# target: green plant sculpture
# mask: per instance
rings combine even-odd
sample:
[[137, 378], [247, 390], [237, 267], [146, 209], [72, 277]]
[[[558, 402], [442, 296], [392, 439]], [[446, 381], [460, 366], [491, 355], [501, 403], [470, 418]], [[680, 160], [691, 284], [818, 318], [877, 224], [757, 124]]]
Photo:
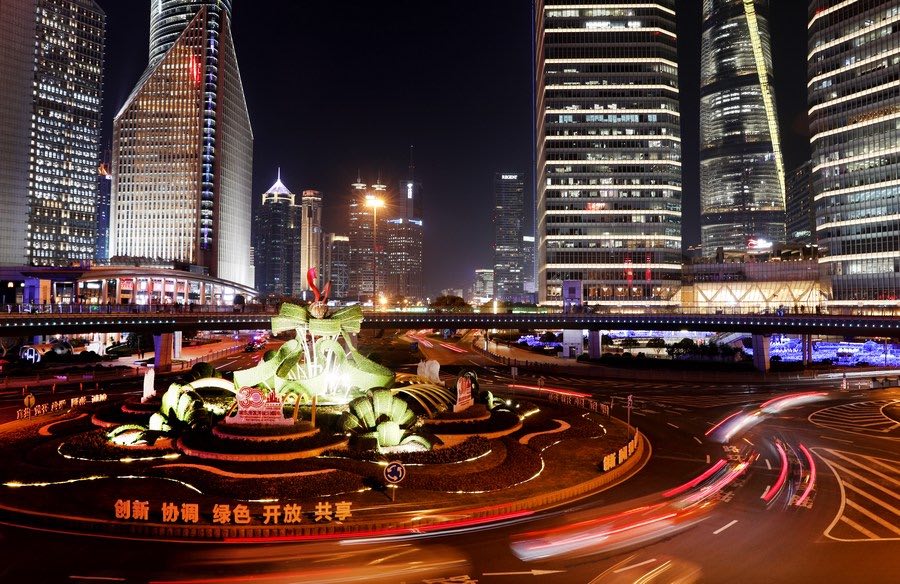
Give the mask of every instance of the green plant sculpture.
[[351, 435], [360, 449], [383, 449], [408, 446], [412, 449], [423, 450], [430, 450], [433, 444], [427, 439], [413, 432], [417, 417], [404, 400], [393, 394], [391, 390], [380, 388], [372, 391], [367, 395], [355, 399], [349, 403], [349, 410], [342, 413], [340, 420], [340, 427], [342, 431]]

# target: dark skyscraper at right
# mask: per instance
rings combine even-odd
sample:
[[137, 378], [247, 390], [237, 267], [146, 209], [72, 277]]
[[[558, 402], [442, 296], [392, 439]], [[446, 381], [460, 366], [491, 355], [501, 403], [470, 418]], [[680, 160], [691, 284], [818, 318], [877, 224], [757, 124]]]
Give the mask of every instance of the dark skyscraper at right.
[[815, 0], [809, 3], [808, 42], [808, 90], [813, 191], [820, 262], [831, 288], [830, 305], [834, 307], [896, 306], [900, 295], [900, 130], [900, 3], [896, 0], [869, 0], [852, 2], [833, 0]]
[[785, 241], [785, 178], [773, 87], [773, 74], [767, 0], [703, 0], [701, 68], [701, 230], [703, 255], [713, 257], [719, 247], [727, 251], [749, 251]]

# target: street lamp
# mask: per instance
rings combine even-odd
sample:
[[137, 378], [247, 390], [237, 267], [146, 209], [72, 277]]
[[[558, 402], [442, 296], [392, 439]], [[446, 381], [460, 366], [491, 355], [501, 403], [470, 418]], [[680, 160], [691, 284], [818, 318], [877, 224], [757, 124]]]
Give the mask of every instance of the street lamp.
[[375, 306], [375, 299], [377, 276], [377, 209], [385, 206], [385, 201], [372, 194], [366, 194], [364, 204], [372, 209], [373, 220], [372, 237], [372, 252], [373, 256], [372, 261], [372, 298], [373, 310]]

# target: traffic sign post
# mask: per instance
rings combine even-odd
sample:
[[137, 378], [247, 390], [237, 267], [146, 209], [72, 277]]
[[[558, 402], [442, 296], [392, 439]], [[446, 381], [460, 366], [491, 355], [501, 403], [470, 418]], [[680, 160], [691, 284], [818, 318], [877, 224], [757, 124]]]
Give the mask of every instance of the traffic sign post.
[[391, 499], [394, 503], [397, 486], [406, 476], [406, 470], [404, 465], [398, 461], [391, 461], [386, 466], [383, 474], [388, 486], [391, 490]]
[[29, 408], [33, 408], [36, 402], [35, 396], [31, 393], [28, 393], [24, 398], [23, 402], [25, 407], [31, 409]]

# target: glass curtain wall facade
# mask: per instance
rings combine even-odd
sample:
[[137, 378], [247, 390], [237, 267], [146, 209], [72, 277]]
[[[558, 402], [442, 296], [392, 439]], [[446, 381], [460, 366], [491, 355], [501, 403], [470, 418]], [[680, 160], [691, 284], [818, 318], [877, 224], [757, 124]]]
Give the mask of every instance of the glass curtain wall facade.
[[256, 263], [255, 270], [255, 285], [261, 294], [268, 294], [292, 296], [301, 294], [300, 286], [301, 210], [295, 203], [295, 195], [281, 182], [280, 175], [278, 180], [262, 197], [262, 204], [258, 210], [256, 224], [256, 235], [254, 246]]
[[201, 8], [205, 6], [215, 9], [221, 9], [231, 15], [232, 0], [151, 0], [150, 35], [149, 50], [150, 64], [152, 65], [164, 56], [178, 39]]
[[761, 240], [775, 244], [785, 242], [785, 180], [774, 94], [772, 86], [773, 75], [768, 17], [769, 0], [703, 0], [701, 67], [701, 224], [702, 248], [705, 257], [714, 257], [719, 246], [726, 251], [744, 251], [756, 249]]
[[860, 0], [853, 2], [833, 0], [813, 0], [809, 6], [808, 94], [812, 152], [812, 174], [817, 236], [821, 255], [820, 261], [831, 287], [830, 305], [836, 306], [897, 306], [900, 295], [900, 130], [900, 4], [895, 0]]
[[604, 2], [546, 1], [536, 3], [536, 93], [538, 300], [542, 303], [562, 304], [562, 281], [581, 280], [585, 302], [610, 306], [677, 303], [681, 266], [681, 182], [680, 127], [675, 0]]
[[787, 175], [786, 180], [787, 205], [786, 214], [787, 243], [803, 245], [810, 245], [815, 243], [814, 230], [814, 218], [813, 199], [811, 187], [811, 164], [806, 162]]
[[494, 297], [499, 300], [521, 301], [524, 294], [525, 267], [522, 247], [523, 233], [523, 224], [525, 220], [525, 202], [524, 175], [520, 173], [496, 173], [493, 180], [494, 208], [493, 218], [494, 228]]
[[[358, 300], [372, 299], [375, 293], [385, 290], [387, 269], [385, 255], [387, 236], [386, 223], [384, 219], [384, 207], [377, 212], [371, 207], [366, 205], [367, 185], [358, 182], [353, 185], [354, 189], [349, 206], [350, 279], [349, 284], [349, 296]], [[383, 197], [385, 193], [383, 189], [375, 191], [378, 197]]]
[[347, 300], [350, 284], [350, 244], [347, 236], [330, 233], [325, 235], [324, 251], [325, 281], [331, 283], [331, 291], [330, 298], [336, 300]]
[[316, 286], [322, 291], [325, 273], [322, 263], [322, 194], [319, 190], [302, 190], [300, 204], [301, 220], [300, 231], [301, 235], [300, 256], [299, 254], [300, 264], [298, 273], [299, 279], [295, 284], [296, 290], [304, 290], [303, 294], [309, 299], [313, 299], [313, 294], [310, 290], [307, 281], [308, 270], [313, 267], [317, 267], [317, 275]]
[[423, 267], [423, 259], [422, 255], [424, 234], [422, 220], [401, 218], [389, 219], [386, 223], [387, 232], [386, 243], [386, 289], [392, 297], [400, 297], [408, 299], [424, 299]]
[[[253, 138], [230, 28], [230, 15], [221, 3], [192, 2], [197, 10], [175, 41], [165, 44], [166, 52], [153, 60], [114, 122], [113, 181], [111, 204], [110, 257], [147, 258], [178, 261], [207, 268], [212, 276], [251, 286], [254, 280], [250, 254], [251, 179]], [[152, 19], [163, 18], [169, 8], [186, 2], [163, 2], [152, 4]]]
[[106, 15], [93, 0], [21, 0], [0, 3], [0, 74], [4, 87], [2, 113], [0, 119], [0, 264], [63, 266], [94, 259], [96, 239], [96, 204], [99, 186], [100, 140], [102, 84]]

